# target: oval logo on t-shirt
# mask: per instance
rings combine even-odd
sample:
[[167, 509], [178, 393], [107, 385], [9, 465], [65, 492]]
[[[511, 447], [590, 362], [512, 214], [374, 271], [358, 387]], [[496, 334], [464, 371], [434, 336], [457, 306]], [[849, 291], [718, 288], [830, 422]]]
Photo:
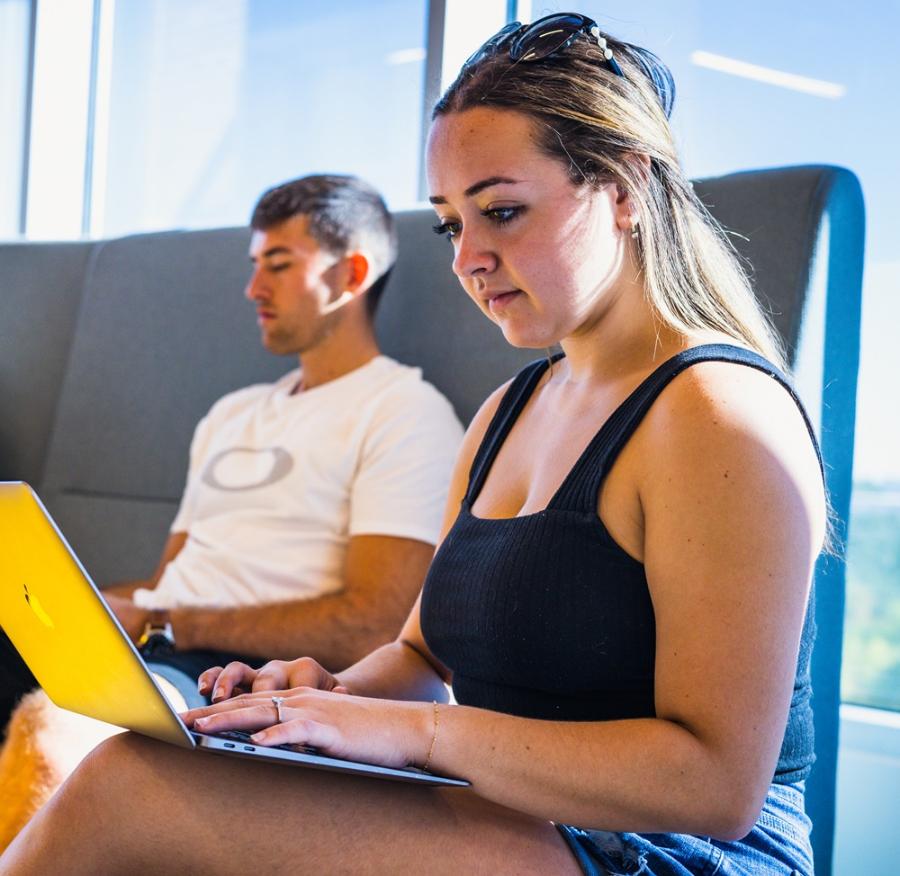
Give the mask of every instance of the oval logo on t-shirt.
[[224, 450], [212, 457], [204, 469], [200, 480], [211, 488], [224, 491], [244, 491], [262, 488], [277, 482], [286, 477], [293, 468], [294, 460], [290, 453], [281, 447], [264, 448], [258, 449], [243, 447], [237, 447]]

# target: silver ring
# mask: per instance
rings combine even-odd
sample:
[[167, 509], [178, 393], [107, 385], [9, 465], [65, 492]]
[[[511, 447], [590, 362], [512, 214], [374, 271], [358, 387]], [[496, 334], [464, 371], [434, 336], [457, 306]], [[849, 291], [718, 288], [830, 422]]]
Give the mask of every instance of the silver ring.
[[282, 712], [282, 706], [285, 698], [278, 696], [272, 696], [271, 699], [272, 702], [275, 707], [277, 715], [277, 723], [282, 723], [284, 719]]

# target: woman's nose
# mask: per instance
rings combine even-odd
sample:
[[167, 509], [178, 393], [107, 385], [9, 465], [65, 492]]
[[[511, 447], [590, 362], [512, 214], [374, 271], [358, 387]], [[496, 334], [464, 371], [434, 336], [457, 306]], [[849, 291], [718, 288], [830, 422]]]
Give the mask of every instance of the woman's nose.
[[497, 264], [497, 256], [487, 244], [486, 240], [464, 229], [455, 241], [455, 252], [452, 267], [453, 271], [461, 281], [466, 281], [479, 274], [489, 273], [495, 269]]

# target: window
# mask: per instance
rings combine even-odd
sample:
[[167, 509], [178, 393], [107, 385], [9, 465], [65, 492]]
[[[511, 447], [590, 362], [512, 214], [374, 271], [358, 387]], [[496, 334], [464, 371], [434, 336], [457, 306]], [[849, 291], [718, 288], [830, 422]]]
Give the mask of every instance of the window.
[[20, 232], [22, 207], [25, 135], [27, 118], [28, 74], [31, 46], [31, 25], [32, 3], [28, 0], [0, 0], [0, 132], [0, 233], [0, 237], [12, 237]]
[[108, 99], [108, 129], [94, 134], [107, 158], [104, 167], [96, 166], [92, 230], [105, 237], [131, 231], [180, 227], [210, 227], [245, 223], [257, 195], [272, 184], [308, 173], [326, 171], [358, 173], [383, 191], [394, 208], [416, 201], [420, 151], [426, 3], [416, 0], [389, 0], [376, 4], [354, 0], [339, 3], [235, 0], [119, 0], [115, 7]]
[[894, 376], [900, 372], [900, 346], [895, 338], [900, 319], [900, 261], [895, 240], [900, 223], [900, 179], [887, 155], [900, 135], [900, 117], [893, 94], [897, 75], [896, 36], [900, 31], [900, 8], [895, 4], [859, 4], [850, 18], [837, 2], [781, 4], [773, 0], [741, 5], [708, 2], [673, 5], [656, 0], [640, 3], [587, 1], [580, 7], [613, 35], [641, 44], [657, 53], [672, 69], [678, 90], [673, 121], [689, 175], [710, 176], [737, 170], [794, 164], [830, 163], [849, 167], [860, 177], [866, 199], [867, 229], [853, 499], [848, 550], [848, 586], [842, 697], [847, 702], [900, 710], [900, 455], [897, 451], [900, 422]]
[[[311, 0], [65, 0], [0, 0], [0, 46], [7, 49], [0, 62], [0, 117], [7, 135], [0, 147], [6, 212], [0, 235], [16, 234], [27, 217], [24, 233], [32, 240], [114, 236], [136, 231], [242, 224], [263, 188], [305, 173], [330, 171], [358, 173], [382, 189], [394, 210], [414, 204], [422, 192], [423, 104], [436, 96], [444, 73], [464, 58], [481, 28], [496, 30], [510, 11], [509, 0], [390, 0], [378, 5], [351, 0], [337, 5]], [[31, 64], [30, 15], [35, 18], [34, 60]], [[26, 107], [30, 108], [29, 124], [21, 124]], [[20, 190], [28, 192], [24, 209]]]

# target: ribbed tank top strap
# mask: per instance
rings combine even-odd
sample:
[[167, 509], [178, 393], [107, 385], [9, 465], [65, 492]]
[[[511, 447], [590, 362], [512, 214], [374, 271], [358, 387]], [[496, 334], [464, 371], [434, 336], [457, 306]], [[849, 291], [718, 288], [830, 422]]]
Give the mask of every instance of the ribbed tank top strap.
[[496, 455], [550, 363], [561, 358], [561, 354], [556, 354], [551, 360], [543, 359], [530, 363], [517, 374], [504, 394], [479, 446], [471, 466], [467, 491], [462, 503], [469, 508], [479, 494]]
[[639, 385], [605, 422], [571, 471], [550, 505], [554, 509], [596, 514], [597, 499], [602, 482], [621, 451], [641, 422], [651, 406], [668, 383], [687, 368], [699, 362], [724, 361], [747, 365], [768, 374], [782, 385], [791, 395], [801, 412], [822, 467], [822, 461], [814, 429], [806, 411], [790, 380], [773, 364], [757, 353], [730, 344], [707, 344], [683, 351], [663, 363]]

